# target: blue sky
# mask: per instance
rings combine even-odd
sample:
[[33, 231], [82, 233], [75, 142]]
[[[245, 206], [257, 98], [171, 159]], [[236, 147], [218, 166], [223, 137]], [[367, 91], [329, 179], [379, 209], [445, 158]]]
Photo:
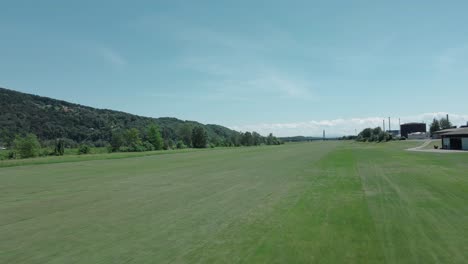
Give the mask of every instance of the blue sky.
[[320, 135], [325, 128], [332, 134], [345, 134], [368, 125], [380, 124], [383, 117], [390, 116], [410, 121], [423, 121], [449, 112], [458, 125], [468, 121], [468, 30], [468, 1], [132, 1], [18, 1], [0, 2], [0, 86], [101, 108], [107, 108], [153, 117], [167, 116], [218, 124], [241, 130], [255, 130], [265, 133], [272, 131], [279, 135]]

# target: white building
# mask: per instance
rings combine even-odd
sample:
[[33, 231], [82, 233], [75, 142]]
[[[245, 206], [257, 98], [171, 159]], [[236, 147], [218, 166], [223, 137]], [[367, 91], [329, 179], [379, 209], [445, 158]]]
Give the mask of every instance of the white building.
[[409, 133], [408, 135], [408, 139], [426, 139], [428, 138], [428, 134], [425, 132], [417, 132], [413, 133]]

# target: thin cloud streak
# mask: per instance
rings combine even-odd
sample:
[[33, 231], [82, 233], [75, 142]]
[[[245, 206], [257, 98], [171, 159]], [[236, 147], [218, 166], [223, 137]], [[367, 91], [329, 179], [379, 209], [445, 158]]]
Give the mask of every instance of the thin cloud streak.
[[118, 53], [112, 49], [108, 47], [99, 47], [98, 50], [99, 55], [104, 58], [104, 59], [110, 63], [115, 66], [123, 66], [127, 64], [127, 61]]
[[207, 88], [211, 91], [215, 89], [220, 95], [224, 94], [226, 98], [233, 96], [236, 90], [251, 94], [259, 94], [266, 96], [305, 100], [316, 99], [317, 95], [313, 91], [313, 85], [307, 80], [306, 76], [301, 76], [296, 73], [291, 74], [282, 69], [270, 65], [267, 61], [274, 54], [272, 50], [285, 47], [308, 50], [303, 47], [285, 31], [268, 24], [256, 25], [263, 29], [261, 36], [244, 35], [234, 32], [227, 32], [216, 30], [214, 26], [206, 26], [189, 23], [182, 18], [178, 19], [160, 14], [141, 17], [131, 25], [136, 29], [164, 35], [187, 45], [182, 45], [182, 53], [175, 63], [181, 70], [187, 70], [196, 72], [202, 76], [206, 77], [207, 81], [200, 84], [203, 88]]
[[463, 46], [455, 47], [444, 50], [440, 55], [435, 57], [435, 63], [434, 61], [435, 67], [439, 73], [444, 74], [450, 74], [459, 72], [463, 73], [467, 73], [468, 69], [465, 63], [468, 58], [468, 46]]
[[260, 93], [264, 96], [277, 96], [285, 98], [306, 100], [317, 99], [317, 97], [313, 92], [312, 85], [308, 80], [282, 72], [280, 70], [267, 67], [255, 62], [239, 64], [233, 60], [225, 59], [227, 62], [221, 63], [212, 58], [207, 57], [201, 58], [190, 57], [182, 60], [178, 65], [183, 68], [195, 71], [208, 76], [210, 80], [203, 84], [205, 87], [219, 91], [226, 91], [226, 96], [233, 96], [230, 93], [241, 91], [248, 93]]

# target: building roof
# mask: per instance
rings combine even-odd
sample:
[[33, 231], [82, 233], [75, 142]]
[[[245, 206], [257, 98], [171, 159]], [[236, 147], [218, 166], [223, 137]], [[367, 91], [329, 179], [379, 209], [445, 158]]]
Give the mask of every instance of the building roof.
[[464, 136], [468, 136], [468, 128], [456, 128], [452, 129], [447, 129], [435, 132], [433, 132], [441, 135], [444, 136], [454, 136], [459, 135]]
[[410, 125], [426, 125], [426, 123], [418, 122], [409, 122], [411, 123], [407, 123], [401, 124], [401, 126]]
[[433, 134], [442, 134], [450, 132], [457, 130], [457, 128], [452, 128], [448, 129], [445, 129], [433, 132]]

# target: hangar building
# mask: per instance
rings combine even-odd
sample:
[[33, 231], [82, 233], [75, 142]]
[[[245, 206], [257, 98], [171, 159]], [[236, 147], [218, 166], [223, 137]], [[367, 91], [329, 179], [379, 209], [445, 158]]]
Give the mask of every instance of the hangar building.
[[400, 125], [401, 137], [403, 137], [408, 138], [408, 134], [417, 132], [426, 133], [426, 124], [424, 123], [405, 123], [407, 124], [402, 124]]
[[440, 135], [442, 142], [442, 148], [444, 149], [459, 150], [468, 150], [468, 127], [463, 127], [459, 128], [447, 129], [435, 132], [436, 134]]

